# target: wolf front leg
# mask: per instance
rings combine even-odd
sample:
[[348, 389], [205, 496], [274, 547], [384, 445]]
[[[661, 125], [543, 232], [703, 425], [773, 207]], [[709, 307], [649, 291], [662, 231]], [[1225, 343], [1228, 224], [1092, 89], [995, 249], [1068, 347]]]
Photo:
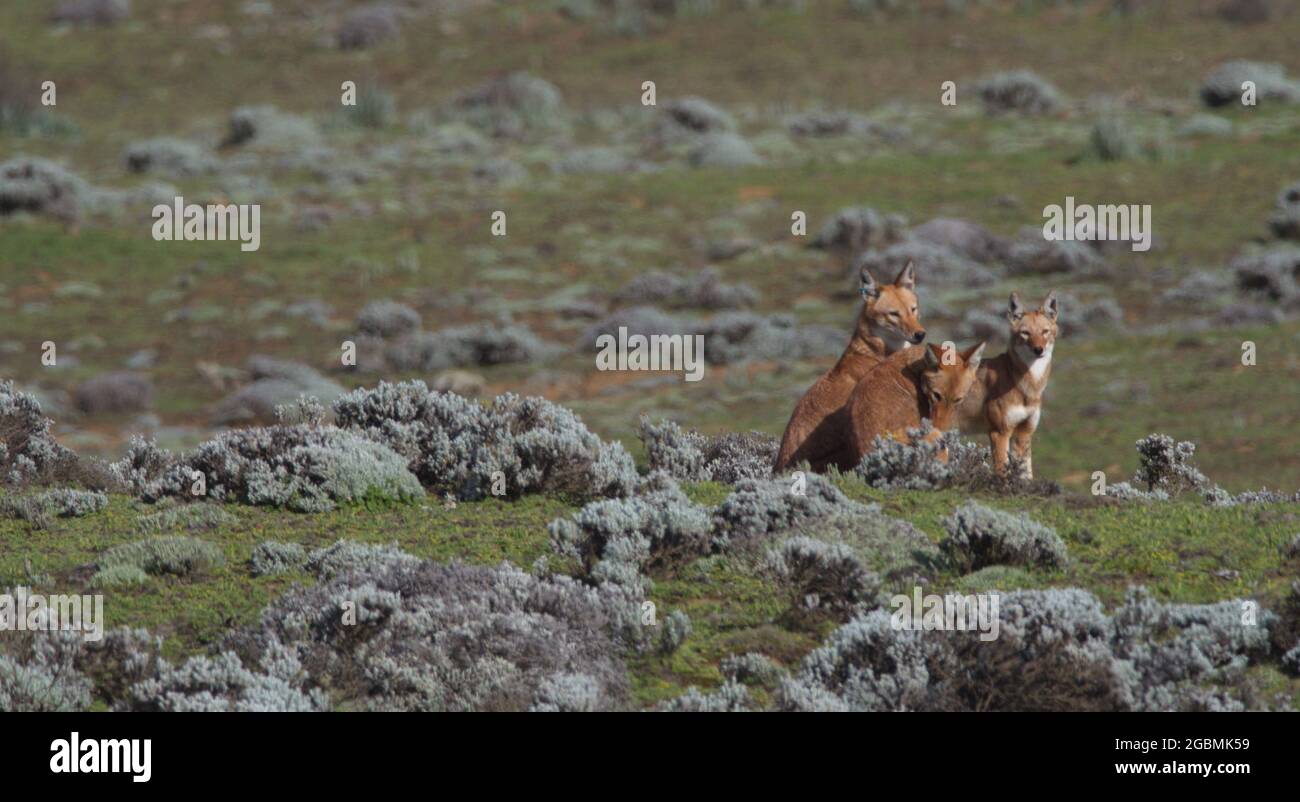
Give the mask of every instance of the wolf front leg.
[[1018, 426], [1012, 437], [1012, 444], [1013, 452], [1020, 462], [1020, 467], [1023, 478], [1028, 479], [1033, 479], [1032, 460], [1032, 437], [1035, 429], [1026, 423]]
[[1008, 460], [1008, 452], [1010, 440], [1010, 433], [994, 430], [989, 432], [990, 445], [995, 471], [1000, 474], [1005, 472]]

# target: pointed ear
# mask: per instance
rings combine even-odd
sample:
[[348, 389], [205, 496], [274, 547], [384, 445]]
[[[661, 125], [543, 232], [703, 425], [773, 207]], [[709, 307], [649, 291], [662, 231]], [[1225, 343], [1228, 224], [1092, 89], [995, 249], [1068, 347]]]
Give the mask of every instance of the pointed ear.
[[911, 291], [915, 289], [915, 276], [914, 263], [909, 260], [905, 266], [899, 273], [894, 281], [895, 285]]
[[1059, 306], [1056, 295], [1056, 291], [1052, 290], [1048, 295], [1042, 304], [1041, 311], [1054, 321], [1057, 319], [1059, 312]]
[[1012, 292], [1009, 299], [1007, 314], [1008, 320], [1013, 323], [1019, 320], [1025, 313], [1024, 308], [1019, 299], [1018, 293]]
[[924, 362], [926, 369], [933, 370], [940, 368], [942, 361], [942, 351], [939, 345], [931, 344], [925, 349]]
[[961, 354], [968, 370], [978, 368], [982, 358], [982, 354], [985, 348], [986, 342], [981, 342]]
[[880, 287], [866, 266], [864, 264], [860, 269], [860, 293], [864, 299], [875, 299], [879, 297], [880, 293]]

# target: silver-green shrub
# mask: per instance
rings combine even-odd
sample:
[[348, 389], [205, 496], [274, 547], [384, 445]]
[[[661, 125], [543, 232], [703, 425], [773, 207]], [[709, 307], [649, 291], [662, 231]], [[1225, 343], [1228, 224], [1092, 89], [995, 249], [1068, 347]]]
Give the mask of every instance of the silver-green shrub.
[[691, 634], [693, 630], [689, 616], [681, 610], [675, 610], [664, 619], [661, 628], [658, 649], [660, 654], [669, 655], [677, 651]]
[[459, 96], [452, 104], [451, 115], [479, 128], [497, 138], [523, 139], [564, 130], [568, 125], [566, 110], [561, 93], [554, 85], [538, 77], [525, 72], [516, 72], [491, 80]]
[[660, 703], [655, 710], [662, 712], [686, 712], [701, 713], [724, 712], [744, 712], [752, 709], [753, 703], [747, 687], [733, 681], [726, 681], [711, 693], [704, 693], [694, 686], [689, 687], [684, 695]]
[[757, 684], [763, 686], [772, 686], [785, 676], [785, 671], [764, 655], [752, 652], [741, 655], [729, 655], [720, 662], [719, 670], [725, 678], [740, 684]]
[[191, 657], [178, 667], [162, 661], [157, 675], [131, 686], [129, 700], [122, 705], [122, 709], [152, 712], [310, 712], [326, 710], [328, 705], [324, 690], [303, 688], [307, 678], [301, 663], [291, 649], [272, 646], [263, 653], [258, 670], [249, 669], [236, 653], [226, 652], [213, 656]]
[[396, 544], [367, 544], [353, 540], [341, 539], [333, 544], [313, 551], [301, 562], [300, 566], [315, 574], [319, 579], [327, 580], [351, 571], [373, 571], [393, 563], [416, 563], [418, 559], [399, 548]]
[[804, 477], [802, 486], [791, 477], [765, 480], [745, 479], [737, 482], [734, 491], [713, 511], [713, 538], [715, 546], [724, 548], [736, 542], [756, 539], [769, 533], [789, 530], [838, 513], [866, 512], [869, 508], [850, 500], [835, 486], [819, 475], [809, 474]]
[[1269, 223], [1274, 235], [1279, 238], [1294, 240], [1300, 240], [1300, 182], [1295, 182], [1283, 189], [1279, 194], [1273, 214], [1270, 218]]
[[[57, 443], [51, 433], [53, 421], [44, 415], [40, 404], [33, 395], [17, 391], [11, 381], [0, 381], [0, 483], [19, 484], [38, 480], [65, 468], [76, 461], [75, 454]], [[0, 212], [4, 201], [0, 198]]]
[[214, 171], [218, 164], [210, 153], [195, 142], [169, 137], [161, 137], [134, 143], [127, 148], [124, 158], [127, 169], [135, 173], [157, 173], [170, 177], [191, 177]]
[[640, 590], [645, 586], [644, 573], [674, 564], [685, 562], [708, 552], [710, 545], [710, 518], [707, 509], [689, 501], [674, 481], [665, 474], [653, 474], [638, 494], [628, 498], [593, 501], [571, 516], [554, 520], [549, 527], [552, 548], [558, 553], [578, 559], [584, 574], [599, 583], [611, 582]]
[[198, 503], [186, 504], [164, 503], [159, 511], [140, 516], [135, 522], [135, 529], [142, 533], [169, 532], [180, 529], [190, 532], [209, 532], [209, 530], [225, 528], [239, 523], [239, 519], [215, 504], [204, 504]]
[[485, 406], [456, 394], [432, 392], [423, 382], [413, 381], [353, 391], [335, 402], [334, 410], [339, 426], [387, 445], [405, 458], [411, 471], [428, 489], [469, 501], [491, 495], [495, 484], [508, 499], [532, 492], [559, 492], [582, 498], [626, 496], [639, 482], [632, 459], [619, 442], [604, 443], [571, 411], [538, 397], [522, 398], [512, 394], [501, 395]]
[[730, 284], [723, 281], [720, 273], [715, 267], [706, 269], [685, 277], [659, 271], [650, 271], [639, 274], [620, 289], [615, 295], [615, 300], [622, 303], [655, 304], [674, 309], [688, 308], [711, 309], [733, 309], [753, 306], [758, 300], [757, 292], [748, 284]]
[[1191, 442], [1177, 442], [1167, 435], [1154, 433], [1136, 442], [1140, 465], [1133, 478], [1133, 483], [1144, 487], [1149, 491], [1159, 489], [1172, 494], [1188, 490], [1206, 489], [1210, 482], [1192, 461], [1196, 445]]
[[[638, 601], [613, 586], [593, 587], [563, 576], [539, 578], [507, 565], [494, 568], [394, 559], [341, 573], [310, 588], [297, 588], [269, 605], [258, 626], [231, 639], [229, 646], [249, 663], [283, 648], [298, 656], [310, 688], [328, 688], [335, 706], [383, 710], [523, 710], [533, 707], [577, 705], [585, 709], [614, 709], [626, 705], [628, 686], [621, 654], [635, 644]], [[556, 674], [583, 674], [582, 681], [557, 679]]]
[[1061, 568], [1068, 558], [1065, 545], [1053, 529], [1034, 521], [1025, 514], [1012, 514], [993, 509], [973, 501], [967, 501], [943, 522], [948, 535], [939, 547], [953, 564], [965, 574], [991, 565], [1018, 565], [1032, 567]]
[[480, 323], [448, 328], [434, 332], [413, 331], [389, 344], [383, 352], [385, 361], [394, 370], [436, 371], [448, 368], [529, 362], [542, 352], [537, 335], [526, 326], [508, 322], [496, 323]]
[[793, 605], [845, 615], [861, 607], [874, 605], [881, 587], [880, 578], [865, 567], [851, 548], [843, 543], [832, 543], [804, 536], [788, 538], [777, 547], [769, 550], [766, 556], [766, 568], [788, 592]]
[[1006, 113], [1011, 112], [1033, 115], [1041, 115], [1053, 113], [1060, 109], [1064, 102], [1059, 90], [1032, 71], [1019, 70], [993, 74], [976, 83], [975, 90], [986, 110], [993, 113]]
[[75, 659], [82, 642], [82, 635], [75, 631], [55, 631], [35, 634], [17, 655], [0, 654], [0, 712], [59, 712], [82, 711], [90, 706], [92, 683], [74, 667]]
[[109, 499], [103, 492], [61, 488], [26, 496], [21, 496], [5, 499], [0, 505], [4, 513], [16, 518], [28, 521], [38, 528], [43, 528], [55, 517], [82, 517], [102, 511], [107, 505]]
[[647, 451], [649, 466], [652, 471], [663, 471], [677, 480], [690, 482], [709, 481], [733, 483], [746, 478], [768, 478], [779, 447], [776, 438], [759, 432], [731, 433], [715, 436], [704, 435], [692, 430], [684, 430], [672, 420], [652, 421], [643, 416], [639, 421], [638, 434]]
[[1256, 102], [1267, 100], [1278, 103], [1291, 103], [1300, 102], [1300, 82], [1288, 78], [1285, 69], [1282, 64], [1239, 60], [1233, 60], [1218, 66], [1205, 77], [1200, 92], [1202, 100], [1211, 107], [1218, 107], [1241, 103], [1243, 98], [1243, 82], [1250, 81], [1256, 85]]
[[360, 332], [382, 338], [389, 338], [420, 329], [422, 322], [420, 314], [410, 306], [391, 300], [382, 300], [369, 303], [361, 309], [356, 318], [355, 325]]
[[544, 679], [539, 685], [535, 693], [530, 712], [598, 712], [602, 700], [603, 690], [600, 683], [597, 679], [586, 674], [561, 672]]
[[100, 574], [106, 571], [121, 571], [134, 568], [154, 576], [167, 574], [184, 577], [224, 564], [224, 556], [217, 545], [188, 536], [166, 536], [135, 541], [110, 548], [101, 555], [95, 563]]
[[293, 572], [303, 569], [306, 565], [308, 557], [306, 550], [299, 544], [290, 542], [267, 540], [254, 547], [250, 559], [251, 572], [255, 576], [274, 576]]
[[1266, 657], [1274, 615], [1263, 613], [1256, 624], [1243, 621], [1241, 600], [1204, 605], [1162, 605], [1138, 588], [1109, 617], [1093, 594], [1073, 588], [1014, 592], [1000, 595], [998, 637], [984, 641], [978, 633], [896, 629], [887, 610], [866, 612], [833, 632], [824, 645], [804, 658], [798, 673], [783, 681], [777, 693], [777, 708], [788, 710], [1227, 710], [1244, 708], [1244, 668]]

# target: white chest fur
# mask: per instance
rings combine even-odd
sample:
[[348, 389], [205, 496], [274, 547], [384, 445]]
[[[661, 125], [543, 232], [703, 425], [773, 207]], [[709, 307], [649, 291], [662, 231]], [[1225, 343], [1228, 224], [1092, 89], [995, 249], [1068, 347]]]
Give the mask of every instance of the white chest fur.
[[1036, 359], [1028, 365], [1028, 374], [1036, 384], [1041, 384], [1048, 372], [1051, 365], [1051, 353], [1050, 348], [1043, 356]]
[[1041, 407], [1037, 405], [1029, 406], [1016, 404], [1007, 407], [1005, 413], [1006, 422], [1009, 427], [1018, 427], [1028, 421], [1031, 428], [1036, 428], [1041, 411]]

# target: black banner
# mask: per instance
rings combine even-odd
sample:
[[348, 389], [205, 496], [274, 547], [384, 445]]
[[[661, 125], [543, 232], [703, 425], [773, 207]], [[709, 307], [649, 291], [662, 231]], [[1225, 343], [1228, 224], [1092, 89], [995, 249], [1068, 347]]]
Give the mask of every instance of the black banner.
[[160, 788], [182, 790], [351, 788], [427, 781], [431, 771], [460, 774], [486, 770], [494, 785], [504, 779], [514, 789], [553, 784], [546, 777], [574, 770], [586, 773], [671, 771], [672, 762], [693, 763], [717, 784], [742, 785], [775, 772], [812, 781], [814, 773], [875, 767], [878, 782], [894, 771], [903, 784], [922, 777], [926, 788], [950, 783], [963, 788], [1082, 788], [1196, 784], [1218, 791], [1256, 782], [1285, 783], [1294, 764], [1291, 719], [1275, 714], [1066, 715], [1062, 714], [935, 714], [854, 716], [759, 714], [725, 716], [628, 714], [594, 716], [368, 714], [364, 715], [216, 714], [119, 715], [75, 714], [9, 716], [3, 739], [7, 779], [53, 789], [107, 787], [133, 792]]

